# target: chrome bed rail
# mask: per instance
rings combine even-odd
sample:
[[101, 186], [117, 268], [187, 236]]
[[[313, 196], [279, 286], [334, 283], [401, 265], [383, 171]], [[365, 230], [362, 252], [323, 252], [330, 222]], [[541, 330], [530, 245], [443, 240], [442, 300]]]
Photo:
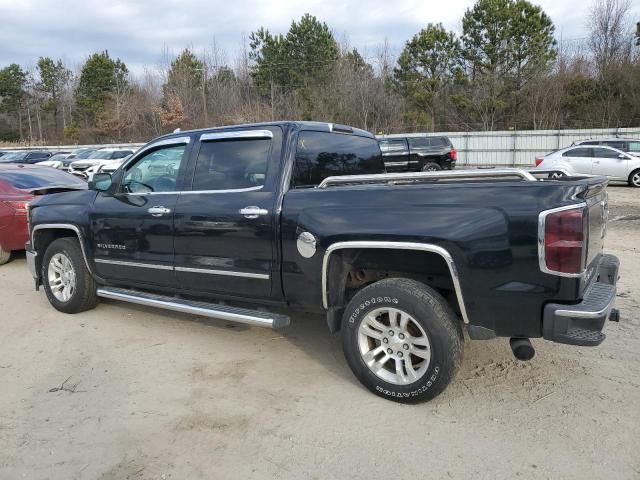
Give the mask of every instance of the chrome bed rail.
[[326, 188], [330, 186], [335, 186], [347, 184], [404, 183], [409, 183], [419, 181], [433, 181], [455, 179], [468, 179], [472, 180], [479, 179], [512, 178], [518, 178], [524, 181], [538, 181], [530, 172], [523, 169], [512, 168], [510, 169], [477, 169], [428, 172], [396, 173], [361, 175], [354, 175], [334, 176], [325, 178], [316, 188]]

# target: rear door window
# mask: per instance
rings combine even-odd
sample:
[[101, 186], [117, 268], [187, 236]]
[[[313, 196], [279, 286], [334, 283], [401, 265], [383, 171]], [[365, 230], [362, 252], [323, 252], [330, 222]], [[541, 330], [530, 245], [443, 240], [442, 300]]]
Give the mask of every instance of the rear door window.
[[298, 137], [292, 183], [294, 188], [302, 188], [315, 187], [327, 177], [342, 175], [376, 174], [385, 172], [378, 143], [374, 138], [326, 132], [308, 131], [301, 131]]
[[577, 158], [584, 157], [591, 157], [592, 155], [591, 150], [593, 149], [589, 148], [574, 148], [563, 153], [563, 157], [573, 157]]
[[199, 191], [212, 191], [253, 189], [259, 189], [264, 185], [266, 177], [268, 161], [271, 150], [272, 140], [268, 138], [257, 138], [253, 139], [230, 139], [202, 141], [197, 160], [192, 189]]
[[382, 154], [389, 155], [397, 155], [409, 152], [408, 151], [407, 144], [407, 140], [403, 138], [399, 138], [397, 139], [383, 139], [379, 141], [380, 151], [381, 149]]

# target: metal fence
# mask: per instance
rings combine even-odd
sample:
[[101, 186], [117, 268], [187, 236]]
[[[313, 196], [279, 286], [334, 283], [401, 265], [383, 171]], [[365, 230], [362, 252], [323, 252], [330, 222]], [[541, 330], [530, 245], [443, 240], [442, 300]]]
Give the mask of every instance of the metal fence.
[[[552, 151], [569, 146], [574, 142], [587, 139], [594, 139], [612, 137], [640, 138], [640, 128], [621, 128], [617, 129], [559, 130], [501, 131], [475, 132], [443, 132], [419, 134], [410, 134], [410, 136], [447, 136], [452, 142], [458, 153], [458, 166], [514, 166], [535, 165], [535, 158], [546, 154]], [[390, 138], [407, 136], [399, 134], [384, 136]]]

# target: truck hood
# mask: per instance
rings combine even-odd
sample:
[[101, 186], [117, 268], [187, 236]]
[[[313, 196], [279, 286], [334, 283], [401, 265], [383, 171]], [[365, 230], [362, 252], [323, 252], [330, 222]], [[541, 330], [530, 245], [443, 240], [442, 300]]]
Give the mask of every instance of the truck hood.
[[[40, 192], [30, 192], [39, 195], [31, 204], [34, 207], [38, 207], [54, 205], [78, 205], [85, 209], [92, 204], [98, 192], [94, 190], [80, 189], [74, 188], [73, 190], [68, 187], [60, 186], [62, 187], [47, 187], [46, 190], [49, 190], [49, 194], [45, 195]], [[58, 191], [55, 189], [61, 189]]]

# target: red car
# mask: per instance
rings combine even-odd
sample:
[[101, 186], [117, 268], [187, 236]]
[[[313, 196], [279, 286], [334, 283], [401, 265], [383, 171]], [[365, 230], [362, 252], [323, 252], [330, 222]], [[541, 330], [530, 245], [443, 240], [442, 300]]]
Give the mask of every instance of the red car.
[[86, 182], [74, 176], [59, 170], [44, 166], [4, 163], [0, 163], [0, 265], [8, 262], [13, 250], [23, 250], [29, 236], [27, 224], [27, 211], [28, 203], [39, 195], [69, 190], [86, 188]]

